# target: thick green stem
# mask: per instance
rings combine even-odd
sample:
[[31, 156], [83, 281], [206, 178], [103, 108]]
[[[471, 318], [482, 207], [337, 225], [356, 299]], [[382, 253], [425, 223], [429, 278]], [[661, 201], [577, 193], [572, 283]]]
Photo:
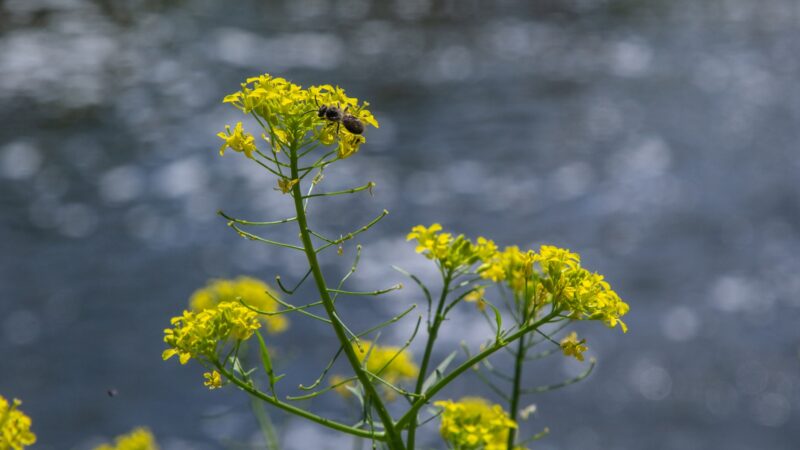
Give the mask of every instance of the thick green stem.
[[[526, 348], [524, 335], [523, 337], [519, 339], [517, 347], [513, 380], [512, 394], [510, 400], [509, 412], [511, 420], [516, 421], [519, 404], [521, 379], [523, 366], [525, 359]], [[516, 428], [509, 428], [507, 449], [512, 450], [514, 447], [514, 443], [516, 435]]]
[[[445, 276], [442, 290], [435, 314], [428, 332], [429, 334], [422, 360], [414, 392], [416, 394], [422, 394], [422, 389], [432, 354], [434, 343], [438, 335], [439, 328], [444, 319], [442, 315], [451, 280], [452, 273], [448, 271]], [[415, 449], [415, 434], [417, 426], [416, 417], [409, 424], [406, 447], [410, 450]]]
[[[394, 421], [386, 408], [369, 376], [361, 365], [360, 360], [353, 349], [343, 324], [336, 313], [335, 308], [317, 258], [317, 254], [310, 237], [300, 184], [296, 183], [292, 188], [292, 192], [301, 239], [310, 268], [325, 309], [335, 333], [343, 349], [348, 360], [364, 389], [366, 394], [378, 415], [384, 427], [387, 443], [392, 450], [404, 450], [404, 445], [400, 436], [396, 430]], [[298, 161], [296, 144], [290, 145], [291, 173], [291, 178], [295, 180], [298, 176]]]

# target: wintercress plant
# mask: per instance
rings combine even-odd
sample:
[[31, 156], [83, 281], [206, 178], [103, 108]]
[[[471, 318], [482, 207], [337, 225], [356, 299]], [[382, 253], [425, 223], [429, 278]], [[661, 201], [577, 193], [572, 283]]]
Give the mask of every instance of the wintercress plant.
[[[524, 363], [559, 353], [583, 361], [587, 341], [574, 334], [558, 336], [572, 322], [592, 320], [627, 331], [621, 319], [629, 309], [602, 276], [584, 268], [577, 253], [548, 245], [532, 251], [514, 246], [502, 249], [486, 237], [472, 238], [445, 232], [439, 224], [415, 226], [407, 236], [422, 256], [432, 261], [441, 276], [441, 286], [426, 286], [417, 276], [397, 268], [416, 285], [427, 307], [419, 316], [410, 302], [398, 316], [380, 319], [365, 329], [350, 327], [337, 307], [337, 298], [349, 296], [376, 296], [399, 289], [400, 285], [372, 292], [347, 291], [345, 281], [358, 269], [359, 246], [351, 270], [333, 285], [331, 275], [324, 273], [318, 259], [323, 251], [342, 251], [342, 244], [373, 227], [389, 213], [385, 210], [358, 229], [331, 238], [315, 230], [307, 217], [308, 204], [339, 196], [373, 190], [372, 181], [346, 190], [319, 192], [325, 170], [333, 164], [346, 164], [367, 141], [365, 134], [379, 126], [367, 103], [348, 96], [342, 88], [326, 85], [304, 88], [282, 78], [263, 75], [249, 79], [223, 100], [251, 118], [259, 131], [248, 131], [241, 122], [223, 127], [220, 155], [230, 150], [260, 166], [274, 181], [275, 195], [284, 195], [294, 208], [294, 216], [256, 223], [219, 212], [240, 236], [304, 255], [309, 269], [294, 287], [286, 287], [278, 276], [276, 282], [282, 293], [256, 279], [215, 280], [192, 296], [189, 310], [171, 320], [171, 327], [165, 330], [163, 359], [175, 357], [183, 364], [194, 361], [206, 367], [203, 382], [210, 390], [232, 386], [248, 394], [259, 406], [266, 404], [337, 431], [373, 441], [374, 447], [402, 450], [415, 449], [417, 428], [432, 420], [439, 420], [441, 438], [453, 449], [519, 449], [548, 431], [520, 439], [520, 421], [532, 411], [519, 405], [524, 395], [553, 389], [584, 379], [595, 365], [592, 359], [579, 377], [539, 388], [523, 385]], [[288, 382], [275, 370], [268, 334], [286, 331], [288, 314], [325, 323], [338, 347], [311, 387]], [[433, 362], [438, 335], [447, 322], [448, 313], [466, 301], [474, 305], [473, 314], [485, 316], [492, 330], [480, 348], [453, 349], [443, 361]], [[477, 375], [505, 404], [493, 404], [481, 398], [446, 399], [438, 394], [460, 376], [470, 373]], [[348, 396], [359, 420], [353, 425], [312, 411], [305, 400], [333, 392]], [[403, 319], [416, 324], [413, 334], [403, 343], [378, 343], [381, 330]], [[268, 235], [254, 233], [256, 227], [297, 226], [296, 242], [281, 242]], [[299, 305], [281, 297], [290, 296], [307, 280], [313, 281], [318, 300]], [[512, 358], [512, 374], [503, 373], [491, 357], [504, 348]], [[409, 349], [414, 338], [426, 340], [417, 364]], [[344, 359], [351, 373], [328, 373], [338, 358]], [[259, 362], [244, 356], [254, 350]], [[548, 348], [533, 351], [538, 344]], [[268, 445], [277, 448], [274, 438]]]

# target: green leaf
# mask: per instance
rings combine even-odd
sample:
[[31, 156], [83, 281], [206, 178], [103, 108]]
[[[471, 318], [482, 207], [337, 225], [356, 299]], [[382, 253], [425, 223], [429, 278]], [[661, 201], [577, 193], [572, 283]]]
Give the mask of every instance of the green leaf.
[[260, 353], [262, 359], [262, 363], [265, 371], [269, 378], [270, 389], [274, 396], [275, 394], [274, 389], [276, 382], [280, 380], [284, 375], [276, 377], [274, 373], [269, 352], [267, 348], [264, 340], [262, 336], [258, 330], [255, 333], [259, 341]]
[[429, 388], [441, 379], [445, 371], [456, 355], [458, 351], [453, 351], [444, 359], [424, 381], [421, 392], [424, 394]]
[[500, 344], [504, 344], [502, 337], [502, 317], [500, 312], [498, 308], [488, 301], [485, 303], [491, 307], [495, 315], [495, 320], [497, 329], [496, 332], [496, 342]]

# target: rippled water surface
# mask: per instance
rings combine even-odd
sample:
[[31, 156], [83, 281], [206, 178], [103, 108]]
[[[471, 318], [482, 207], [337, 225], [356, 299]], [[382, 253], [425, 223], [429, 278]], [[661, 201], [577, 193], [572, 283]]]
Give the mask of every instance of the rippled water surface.
[[[293, 279], [303, 275], [303, 261], [296, 255], [240, 239], [214, 214], [218, 208], [255, 221], [279, 218], [291, 211], [287, 199], [273, 190], [274, 181], [240, 157], [218, 157], [216, 131], [240, 117], [219, 101], [246, 77], [269, 71], [303, 84], [335, 83], [369, 102], [381, 123], [360, 153], [326, 173], [327, 190], [377, 181], [376, 194], [313, 203], [311, 220], [331, 236], [346, 232], [388, 209], [392, 214], [363, 238], [363, 262], [352, 288], [375, 289], [403, 280], [389, 265], [397, 264], [433, 280], [431, 269], [403, 239], [412, 225], [437, 221], [458, 232], [489, 235], [504, 245], [553, 243], [581, 252], [588, 267], [603, 272], [631, 307], [627, 336], [592, 322], [579, 325], [600, 365], [586, 382], [530, 399], [539, 409], [522, 428], [528, 436], [548, 426], [552, 434], [536, 444], [537, 449], [793, 450], [800, 441], [800, 219], [800, 7], [795, 1], [693, 0], [635, 2], [625, 0], [545, 2], [414, 0], [392, 2], [303, 0], [282, 2], [7, 0], [0, 4], [0, 307], [0, 394], [24, 399], [24, 410], [34, 417], [39, 449], [83, 449], [141, 424], [151, 427], [166, 450], [227, 448], [260, 439], [244, 395], [231, 389], [209, 392], [202, 386], [199, 368], [160, 361], [163, 327], [185, 306], [188, 295], [208, 278], [242, 274]], [[289, 379], [310, 383], [334, 348], [326, 328], [297, 316], [289, 333], [273, 339]], [[350, 448], [351, 442], [297, 419], [274, 414], [287, 449]], [[412, 288], [368, 305], [354, 300], [342, 314], [358, 329], [422, 299]], [[439, 359], [462, 340], [478, 345], [485, 330], [482, 319], [465, 307], [445, 327]], [[576, 374], [582, 367], [560, 358], [530, 367], [526, 385], [547, 384]], [[353, 419], [336, 398], [315, 402], [313, 409], [346, 421]], [[491, 393], [470, 375], [444, 395]], [[347, 270], [354, 248], [324, 261], [331, 274]], [[381, 338], [402, 343], [414, 326], [403, 321]], [[271, 238], [295, 239], [293, 227], [269, 230]], [[439, 446], [432, 423], [422, 439]]]

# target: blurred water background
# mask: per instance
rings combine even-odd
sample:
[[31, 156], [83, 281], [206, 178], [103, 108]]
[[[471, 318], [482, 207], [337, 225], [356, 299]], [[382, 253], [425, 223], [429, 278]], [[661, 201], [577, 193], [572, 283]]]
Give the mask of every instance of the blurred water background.
[[[231, 448], [260, 440], [244, 394], [231, 389], [207, 392], [197, 367], [161, 362], [162, 330], [207, 278], [248, 274], [270, 281], [277, 273], [289, 281], [303, 274], [303, 261], [295, 255], [238, 238], [215, 214], [217, 208], [251, 220], [273, 220], [289, 212], [288, 200], [273, 190], [274, 180], [235, 153], [220, 159], [215, 132], [241, 118], [219, 101], [246, 77], [269, 71], [302, 84], [334, 83], [371, 102], [382, 127], [371, 131], [361, 153], [327, 172], [326, 190], [377, 181], [376, 195], [315, 202], [311, 220], [334, 236], [368, 221], [385, 207], [392, 213], [361, 240], [365, 257], [352, 289], [374, 289], [404, 280], [388, 266], [397, 264], [431, 279], [431, 268], [403, 239], [412, 225], [437, 221], [457, 232], [494, 237], [501, 245], [553, 243], [582, 253], [586, 267], [603, 272], [631, 307], [628, 335], [592, 322], [579, 327], [600, 365], [585, 383], [532, 398], [539, 411], [522, 428], [529, 435], [549, 426], [553, 433], [534, 446], [541, 450], [646, 449], [796, 449], [800, 443], [800, 139], [800, 4], [794, 0], [578, 0], [531, 2], [464, 0], [308, 0], [217, 2], [209, 0], [4, 0], [0, 4], [0, 394], [23, 399], [40, 439], [36, 449], [83, 449], [141, 424], [151, 427], [166, 450]], [[334, 348], [325, 327], [297, 316], [289, 333], [272, 340], [291, 382], [310, 382]], [[350, 448], [350, 441], [311, 424], [275, 414], [286, 449]], [[354, 300], [343, 315], [358, 329], [423, 298], [410, 287], [387, 299], [367, 304]], [[445, 326], [439, 359], [463, 339], [476, 346], [485, 335], [482, 319], [466, 306]], [[527, 369], [529, 386], [554, 382], [582, 370], [579, 364], [556, 358]], [[348, 411], [335, 396], [311, 405], [317, 411], [349, 421]], [[470, 375], [445, 395], [492, 394]], [[336, 274], [349, 267], [353, 244], [326, 260], [327, 269]], [[383, 335], [383, 342], [403, 342], [414, 324], [407, 320]], [[292, 224], [267, 231], [271, 237], [294, 239]], [[422, 440], [437, 448], [436, 424], [429, 424]]]

